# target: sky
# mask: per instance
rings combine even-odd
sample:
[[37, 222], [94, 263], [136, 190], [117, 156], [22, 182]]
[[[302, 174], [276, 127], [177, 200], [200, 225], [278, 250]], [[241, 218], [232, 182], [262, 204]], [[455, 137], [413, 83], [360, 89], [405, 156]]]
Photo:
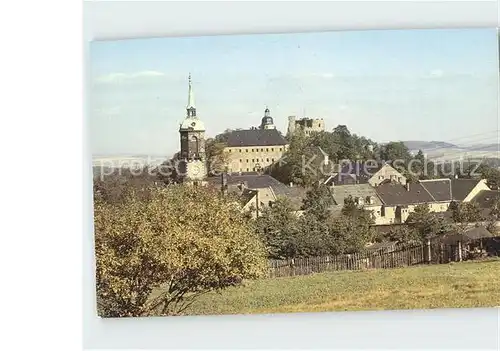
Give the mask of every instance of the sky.
[[89, 89], [89, 122], [91, 151], [95, 155], [136, 154], [151, 155], [171, 155], [179, 149], [179, 124], [185, 118], [188, 93], [188, 74], [192, 77], [197, 114], [205, 123], [207, 136], [213, 136], [229, 128], [246, 128], [259, 125], [267, 105], [277, 127], [286, 133], [288, 116], [323, 118], [328, 131], [341, 124], [347, 126], [351, 132], [382, 142], [401, 140], [437, 140], [463, 144], [494, 143], [498, 139], [499, 89], [499, 46], [496, 29], [455, 29], [451, 30], [391, 30], [247, 35], [141, 39], [92, 42], [90, 50]]

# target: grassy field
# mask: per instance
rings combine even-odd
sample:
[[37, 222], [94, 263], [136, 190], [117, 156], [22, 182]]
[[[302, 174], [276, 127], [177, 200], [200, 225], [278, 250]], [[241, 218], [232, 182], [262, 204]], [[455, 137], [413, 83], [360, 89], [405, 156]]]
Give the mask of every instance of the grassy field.
[[270, 279], [248, 282], [244, 286], [228, 289], [220, 294], [212, 293], [201, 297], [186, 314], [238, 314], [261, 313], [311, 312], [330, 311], [400, 309], [419, 309], [461, 307], [485, 307], [500, 306], [500, 259], [491, 261], [469, 262], [395, 269], [323, 273], [313, 275]]

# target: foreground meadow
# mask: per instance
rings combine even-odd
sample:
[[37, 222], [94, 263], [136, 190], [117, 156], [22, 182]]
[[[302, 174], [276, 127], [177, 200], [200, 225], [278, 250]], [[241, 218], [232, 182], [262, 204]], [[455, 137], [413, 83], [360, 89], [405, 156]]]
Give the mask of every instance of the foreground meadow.
[[335, 272], [301, 276], [250, 281], [239, 287], [226, 289], [221, 293], [210, 293], [199, 298], [185, 314], [242, 314], [370, 310], [424, 309], [437, 308], [482, 307], [500, 306], [500, 259], [485, 261], [469, 262], [395, 269]]

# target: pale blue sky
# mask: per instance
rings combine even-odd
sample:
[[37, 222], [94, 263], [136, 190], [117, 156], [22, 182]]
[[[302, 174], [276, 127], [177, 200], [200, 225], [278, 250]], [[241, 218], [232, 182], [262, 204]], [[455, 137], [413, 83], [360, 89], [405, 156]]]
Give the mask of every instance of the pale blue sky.
[[246, 128], [259, 124], [267, 104], [279, 129], [286, 131], [287, 116], [292, 115], [324, 118], [328, 129], [344, 123], [353, 132], [381, 142], [391, 140], [444, 140], [459, 143], [487, 143], [497, 141], [498, 118], [499, 63], [497, 31], [493, 29], [464, 29], [460, 30], [410, 30], [333, 32], [277, 35], [213, 36], [190, 38], [141, 39], [92, 43], [90, 62], [90, 130], [91, 146], [93, 154], [139, 154], [170, 155], [178, 150], [178, 126], [184, 117], [187, 100], [187, 76], [191, 71], [198, 115], [205, 123], [209, 137], [229, 128]]

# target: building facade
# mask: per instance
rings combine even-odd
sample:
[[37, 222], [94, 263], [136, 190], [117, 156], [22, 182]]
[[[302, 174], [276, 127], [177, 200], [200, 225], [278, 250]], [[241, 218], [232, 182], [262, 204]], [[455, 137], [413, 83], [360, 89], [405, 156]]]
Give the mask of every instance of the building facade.
[[297, 131], [302, 130], [307, 136], [314, 132], [321, 132], [325, 130], [325, 124], [323, 119], [315, 118], [317, 119], [309, 118], [305, 118], [297, 119], [296, 116], [288, 116], [288, 135], [291, 136]]
[[207, 169], [205, 149], [205, 128], [204, 124], [197, 115], [194, 99], [194, 94], [192, 86], [191, 75], [189, 75], [188, 100], [186, 108], [186, 116], [179, 128], [180, 140], [179, 164], [178, 169], [179, 175], [182, 181], [188, 183], [201, 183], [207, 177]]
[[227, 153], [229, 159], [227, 167], [229, 173], [239, 173], [260, 172], [280, 160], [288, 149], [288, 143], [278, 130], [276, 129], [268, 108], [266, 108], [265, 115], [262, 119], [260, 127], [246, 130], [237, 130], [233, 131], [229, 134], [226, 147], [223, 151]]

